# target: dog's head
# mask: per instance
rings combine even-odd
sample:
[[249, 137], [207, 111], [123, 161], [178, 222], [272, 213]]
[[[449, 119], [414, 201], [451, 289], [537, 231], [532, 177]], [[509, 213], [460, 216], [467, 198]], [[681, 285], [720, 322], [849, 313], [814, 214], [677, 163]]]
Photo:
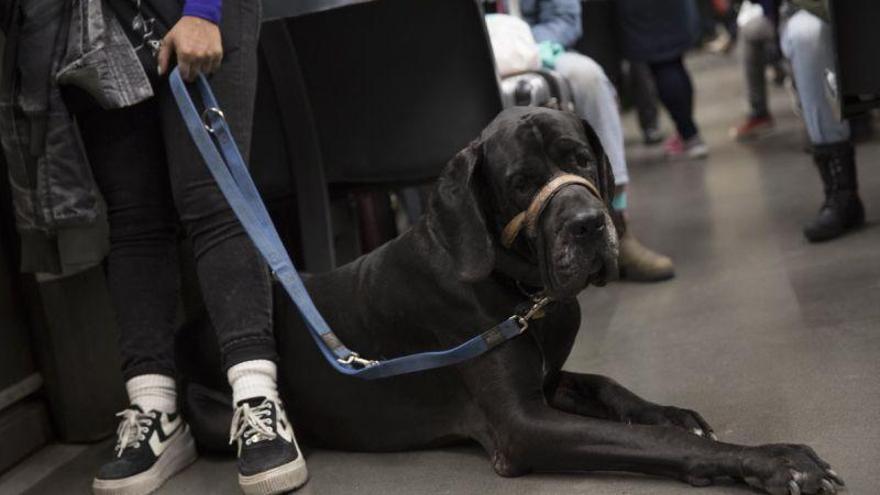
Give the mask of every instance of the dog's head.
[[[493, 269], [506, 272], [518, 280], [534, 285], [539, 282], [549, 295], [558, 298], [572, 297], [591, 283], [602, 285], [617, 274], [617, 234], [608, 210], [614, 193], [614, 180], [609, 163], [598, 138], [590, 126], [572, 114], [541, 108], [515, 107], [504, 111], [483, 131], [482, 135], [454, 157], [443, 172], [431, 200], [428, 216], [429, 229], [449, 255], [455, 270], [462, 280], [474, 281], [486, 278]], [[600, 198], [582, 184], [567, 184], [555, 192], [535, 219], [534, 228], [521, 230], [509, 247], [502, 246], [501, 233], [516, 215], [528, 209], [540, 191], [555, 178], [564, 174], [572, 174], [586, 179], [597, 187]]]

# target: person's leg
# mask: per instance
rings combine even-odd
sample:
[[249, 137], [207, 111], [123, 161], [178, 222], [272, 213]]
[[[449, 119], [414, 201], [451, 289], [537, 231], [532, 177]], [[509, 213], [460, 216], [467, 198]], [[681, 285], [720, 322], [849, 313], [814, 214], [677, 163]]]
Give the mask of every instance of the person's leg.
[[702, 44], [711, 41], [717, 37], [717, 22], [715, 16], [715, 11], [712, 0], [697, 0], [697, 4], [700, 24], [700, 44]]
[[616, 184], [621, 185], [628, 183], [629, 178], [624, 154], [623, 135], [615, 88], [599, 65], [589, 57], [573, 52], [566, 52], [559, 56], [556, 63], [556, 69], [569, 83], [572, 90], [575, 108], [575, 112], [591, 125], [599, 138], [612, 166]]
[[717, 1], [713, 2], [717, 21], [724, 29], [724, 32], [715, 39], [709, 46], [710, 51], [717, 53], [729, 54], [735, 46], [738, 38], [739, 33], [737, 21], [737, 17], [739, 12], [739, 7], [733, 3], [726, 1], [721, 2]]
[[737, 40], [739, 35], [739, 26], [737, 22], [737, 18], [739, 14], [739, 6], [734, 2], [730, 2], [727, 9], [722, 16], [722, 20], [724, 27], [731, 39], [731, 49]]
[[854, 148], [850, 136], [850, 129], [847, 122], [838, 120], [825, 91], [826, 72], [834, 68], [830, 26], [819, 18], [805, 11], [800, 11], [787, 21], [782, 32], [782, 46], [784, 54], [790, 61], [804, 120], [813, 150], [813, 157], [818, 169], [824, 186], [825, 200], [817, 217], [804, 228], [804, 235], [811, 241], [829, 240], [839, 236], [845, 232], [864, 223], [864, 211], [858, 195]]
[[[167, 83], [157, 90], [174, 198], [183, 225], [192, 243], [202, 295], [212, 323], [216, 330], [223, 365], [232, 388], [235, 412], [230, 438], [239, 444], [239, 483], [247, 494], [268, 494], [295, 489], [307, 481], [306, 466], [295, 440], [277, 389], [276, 352], [272, 326], [271, 283], [267, 265], [235, 216], [210, 173], [187, 131]], [[221, 30], [225, 55], [221, 67], [210, 78], [210, 83], [243, 157], [248, 161], [257, 74], [257, 42], [260, 25], [260, 0], [224, 0]]]
[[691, 79], [683, 63], [682, 57], [671, 60], [660, 62], [653, 62], [649, 64], [653, 74], [658, 91], [658, 95], [675, 123], [678, 134], [666, 142], [666, 151], [671, 156], [686, 156], [690, 158], [702, 158], [708, 155], [708, 148], [702, 140], [697, 127], [693, 119], [693, 88]]
[[753, 18], [742, 27], [742, 37], [744, 44], [744, 66], [749, 102], [752, 116], [769, 116], [769, 111], [767, 103], [766, 72], [768, 53], [767, 44], [775, 42], [775, 31], [771, 21], [764, 16], [759, 16]]
[[[590, 58], [573, 52], [567, 52], [558, 58], [555, 69], [569, 82], [572, 90], [576, 113], [593, 127], [612, 166], [617, 188], [617, 196], [614, 202], [615, 217], [620, 230], [625, 233], [626, 185], [629, 179], [624, 153], [623, 136], [615, 89], [600, 66]], [[673, 276], [674, 270], [672, 262], [669, 258], [651, 251], [640, 244], [630, 232], [622, 236], [619, 262], [622, 274], [634, 280], [650, 281], [667, 279]]]
[[658, 106], [656, 91], [650, 69], [644, 62], [630, 62], [629, 67], [630, 84], [632, 92], [632, 96], [636, 109], [645, 144], [658, 144], [664, 139], [660, 130]]
[[768, 62], [768, 45], [775, 42], [775, 30], [770, 20], [763, 16], [756, 16], [751, 19], [742, 27], [741, 34], [743, 49], [743, 66], [750, 110], [749, 114], [743, 123], [731, 130], [731, 135], [736, 139], [747, 139], [757, 137], [769, 130], [773, 127], [773, 121], [768, 108], [767, 99], [766, 69]]
[[[115, 110], [96, 109], [78, 114], [77, 118], [84, 144], [96, 182], [107, 204], [110, 230], [110, 251], [107, 263], [107, 279], [119, 334], [123, 376], [127, 380], [140, 375], [157, 374], [173, 377], [175, 373], [173, 347], [179, 280], [177, 257], [177, 223], [171, 195], [156, 102], [151, 100], [130, 108]], [[174, 412], [173, 405], [166, 412]]]
[[107, 267], [107, 278], [119, 333], [120, 350], [130, 407], [119, 414], [121, 420], [112, 459], [100, 468], [93, 483], [94, 493], [123, 495], [151, 491], [196, 459], [195, 445], [188, 428], [177, 413], [173, 341], [178, 293], [177, 230], [155, 100], [151, 100], [130, 108], [108, 111], [97, 109], [80, 113], [77, 117], [84, 145], [97, 183], [107, 204], [110, 228], [110, 251]]
[[804, 121], [810, 140], [814, 144], [827, 144], [850, 140], [850, 131], [848, 123], [837, 118], [831, 103], [826, 96], [826, 71], [834, 69], [834, 58], [830, 25], [806, 11], [800, 11], [787, 21], [783, 27], [781, 40], [783, 52], [790, 62]]
[[[157, 91], [174, 199], [183, 226], [192, 243], [199, 282], [206, 307], [217, 333], [224, 369], [248, 360], [276, 360], [271, 311], [271, 285], [267, 266], [243, 229], [207, 168], [187, 130], [166, 81]], [[210, 79], [210, 83], [243, 156], [248, 160], [257, 71], [256, 40], [258, 25], [258, 0], [225, 0], [221, 31], [225, 54], [222, 66]]]
[[673, 60], [661, 62], [656, 62], [649, 64], [654, 76], [659, 98], [666, 108], [675, 124], [681, 138], [687, 140], [697, 135], [698, 130], [693, 118], [693, 88], [691, 79], [684, 66], [680, 57]]
[[672, 60], [661, 62], [654, 62], [649, 65], [653, 74], [660, 99], [674, 122], [678, 133], [667, 140], [664, 146], [668, 157], [704, 158], [709, 155], [709, 149], [703, 141], [693, 117], [694, 107], [694, 90], [691, 78], [687, 71], [681, 57]]

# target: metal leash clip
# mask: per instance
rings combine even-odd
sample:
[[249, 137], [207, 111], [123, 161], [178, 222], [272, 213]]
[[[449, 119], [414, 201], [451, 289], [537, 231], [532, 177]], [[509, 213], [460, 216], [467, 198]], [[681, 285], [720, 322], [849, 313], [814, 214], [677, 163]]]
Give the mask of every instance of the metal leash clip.
[[338, 358], [336, 361], [343, 365], [350, 365], [354, 364], [363, 368], [367, 368], [379, 364], [378, 361], [361, 358], [357, 353], [353, 352], [346, 358]]
[[544, 297], [534, 297], [532, 306], [529, 309], [525, 314], [515, 316], [516, 320], [520, 327], [520, 333], [523, 333], [529, 326], [529, 321], [535, 318], [543, 316], [543, 308], [551, 302], [551, 298], [546, 296]]

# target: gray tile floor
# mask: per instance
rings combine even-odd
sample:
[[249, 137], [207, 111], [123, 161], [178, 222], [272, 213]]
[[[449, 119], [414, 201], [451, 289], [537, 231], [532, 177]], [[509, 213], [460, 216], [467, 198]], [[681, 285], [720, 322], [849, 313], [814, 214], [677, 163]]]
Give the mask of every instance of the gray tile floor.
[[[706, 163], [668, 163], [658, 159], [660, 151], [641, 148], [634, 128], [628, 128], [634, 183], [631, 196], [633, 229], [645, 243], [675, 257], [679, 276], [673, 281], [657, 285], [616, 284], [582, 294], [585, 321], [568, 369], [608, 374], [653, 400], [695, 408], [713, 423], [723, 440], [752, 444], [783, 441], [805, 442], [814, 446], [848, 481], [850, 494], [869, 495], [880, 493], [880, 358], [880, 143], [876, 141], [859, 147], [862, 189], [871, 225], [856, 234], [826, 245], [809, 245], [800, 237], [800, 224], [814, 213], [819, 203], [817, 177], [802, 149], [802, 131], [783, 90], [772, 89], [772, 103], [778, 119], [778, 131], [768, 139], [747, 146], [730, 142], [726, 129], [745, 112], [737, 59], [701, 56], [691, 60], [698, 90], [698, 120], [713, 152]], [[504, 480], [493, 473], [482, 452], [472, 446], [453, 449], [382, 455], [316, 451], [308, 458], [312, 479], [301, 494], [551, 494], [572, 493], [609, 494], [750, 493], [745, 489], [726, 485], [697, 490], [673, 481], [626, 475], [543, 475]], [[203, 459], [163, 487], [162, 494], [237, 493], [232, 459]], [[91, 447], [38, 482], [28, 495], [87, 493], [91, 477], [100, 461], [103, 445]]]

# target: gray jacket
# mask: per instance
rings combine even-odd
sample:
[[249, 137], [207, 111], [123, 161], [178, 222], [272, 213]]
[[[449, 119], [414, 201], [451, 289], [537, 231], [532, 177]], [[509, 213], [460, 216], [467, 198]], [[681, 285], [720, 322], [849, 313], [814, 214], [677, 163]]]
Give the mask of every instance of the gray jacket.
[[61, 84], [74, 86], [85, 91], [106, 109], [132, 105], [153, 96], [152, 87], [132, 47], [113, 14], [104, 10], [103, 0], [0, 0], [1, 19], [6, 39], [4, 66], [0, 88], [0, 133], [11, 185], [17, 225], [22, 243], [22, 267], [24, 271], [66, 276], [101, 262], [108, 249], [105, 207], [91, 173], [74, 120], [62, 99]]

